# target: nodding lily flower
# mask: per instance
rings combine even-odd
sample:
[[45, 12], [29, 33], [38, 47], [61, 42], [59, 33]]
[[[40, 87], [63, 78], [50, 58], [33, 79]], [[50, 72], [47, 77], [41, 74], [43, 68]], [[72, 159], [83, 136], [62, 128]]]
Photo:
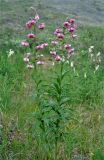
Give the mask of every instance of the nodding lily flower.
[[38, 21], [40, 18], [38, 14], [35, 16], [35, 20]]
[[75, 28], [72, 27], [67, 30], [72, 33], [75, 32]]
[[41, 45], [36, 46], [36, 49], [44, 49], [44, 45], [41, 44]]
[[36, 45], [36, 49], [43, 49], [48, 46], [48, 43], [45, 43], [41, 44], [37, 46]]
[[55, 60], [57, 61], [61, 61], [63, 59], [58, 55], [56, 55]]
[[68, 50], [68, 53], [71, 54], [74, 52], [74, 48], [72, 48]]
[[26, 36], [31, 39], [36, 38], [36, 35], [31, 33]]
[[64, 27], [68, 29], [69, 27], [70, 29], [70, 25], [71, 26], [69, 22], [65, 21], [67, 22], [64, 22]]
[[56, 51], [50, 51], [50, 54], [54, 57], [56, 57], [57, 53], [56, 55]]
[[71, 49], [71, 44], [66, 44], [65, 43], [64, 48], [68, 50]]
[[57, 36], [60, 40], [64, 39], [64, 34], [60, 33], [58, 33]]
[[38, 61], [37, 64], [40, 65], [44, 65], [46, 63], [43, 61]]
[[72, 34], [72, 37], [73, 39], [77, 37], [77, 35], [76, 34]]
[[21, 45], [25, 47], [28, 47], [29, 45], [29, 43], [25, 41], [21, 42]]
[[68, 22], [72, 24], [75, 22], [75, 19], [69, 19]]
[[26, 23], [26, 27], [29, 29], [31, 29], [34, 25], [35, 27], [36, 21], [36, 20], [30, 20]]
[[27, 63], [29, 62], [29, 58], [28, 57], [24, 57], [23, 60], [26, 64]]
[[45, 27], [45, 23], [42, 23], [37, 27], [41, 30], [43, 30]]
[[58, 44], [58, 41], [52, 41], [51, 44], [56, 45]]
[[30, 64], [28, 64], [27, 67], [29, 69], [33, 69], [34, 67], [34, 65]]
[[43, 44], [45, 48], [46, 47], [48, 46], [48, 43], [45, 43]]
[[54, 33], [54, 35], [57, 35], [59, 33], [63, 33], [63, 30], [61, 28], [57, 28]]

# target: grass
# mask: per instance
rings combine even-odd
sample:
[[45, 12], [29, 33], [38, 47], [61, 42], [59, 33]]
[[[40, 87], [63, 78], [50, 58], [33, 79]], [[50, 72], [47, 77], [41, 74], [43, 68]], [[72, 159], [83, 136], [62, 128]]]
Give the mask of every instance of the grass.
[[[54, 147], [54, 136], [50, 130], [47, 126], [49, 122], [53, 123], [51, 117], [56, 118], [52, 110], [48, 115], [46, 106], [45, 115], [46, 131], [43, 135], [43, 131], [39, 127], [40, 124], [37, 120], [36, 115], [40, 114], [38, 106], [38, 101], [36, 97], [36, 86], [40, 78], [42, 81], [40, 95], [48, 93], [50, 94], [49, 89], [53, 93], [50, 87], [50, 85], [54, 83], [54, 71], [59, 72], [60, 64], [55, 67], [38, 67], [38, 73], [35, 73], [35, 71], [28, 71], [25, 66], [22, 60], [23, 58], [23, 53], [21, 53], [21, 49], [17, 45], [15, 49], [8, 41], [7, 47], [3, 48], [1, 52], [0, 63], [0, 99], [1, 113], [0, 119], [1, 123], [0, 134], [0, 145], [1, 159], [4, 160], [11, 159], [15, 160], [22, 159], [20, 160], [37, 159], [54, 159], [55, 148]], [[104, 112], [103, 105], [104, 107], [104, 83], [103, 60], [99, 71], [94, 74], [93, 72], [93, 68], [90, 67], [88, 57], [87, 58], [88, 51], [88, 47], [95, 44], [95, 54], [100, 50], [102, 54], [103, 48], [101, 44], [103, 40], [102, 33], [104, 29], [98, 28], [93, 28], [89, 27], [85, 28], [83, 26], [83, 30], [79, 30], [79, 36], [81, 40], [77, 42], [79, 46], [77, 50], [77, 56], [73, 59], [78, 66], [77, 71], [80, 74], [77, 77], [70, 65], [64, 65], [64, 69], [69, 71], [65, 77], [63, 83], [65, 86], [68, 82], [68, 86], [64, 88], [64, 96], [68, 98], [67, 109], [72, 110], [69, 114], [70, 116], [65, 126], [61, 123], [64, 128], [63, 139], [59, 138], [57, 149], [57, 159], [66, 159], [70, 160], [75, 159], [102, 160], [104, 157], [103, 153], [104, 143], [104, 139], [103, 135], [104, 131], [104, 126], [103, 124], [104, 120], [103, 116]], [[46, 96], [41, 97], [42, 103], [52, 103], [51, 100], [55, 98], [51, 95], [51, 99]], [[9, 58], [7, 56], [7, 48], [13, 48], [15, 52], [14, 55]], [[87, 79], [84, 78], [84, 72], [87, 72]], [[48, 140], [44, 139], [49, 136]], [[49, 85], [49, 88], [46, 86]]]

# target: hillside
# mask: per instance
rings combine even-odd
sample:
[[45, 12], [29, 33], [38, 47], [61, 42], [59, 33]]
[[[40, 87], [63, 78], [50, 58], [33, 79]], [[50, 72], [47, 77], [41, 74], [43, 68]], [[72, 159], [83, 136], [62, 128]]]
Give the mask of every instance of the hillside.
[[40, 1], [34, 0], [13, 0], [2, 0], [0, 1], [1, 11], [1, 19], [0, 17], [1, 22], [5, 22], [6, 19], [7, 21], [7, 22], [14, 19], [15, 20], [23, 16], [25, 17], [26, 14], [29, 6], [30, 8], [31, 6], [36, 7], [40, 12], [41, 10], [41, 14], [45, 14], [46, 17], [53, 18], [49, 15], [52, 13], [54, 15], [58, 15], [59, 18], [61, 13], [62, 14], [65, 16], [73, 15], [73, 16], [77, 17], [80, 22], [90, 24], [103, 24], [104, 22], [104, 1], [102, 0], [64, 0], [52, 0], [54, 1], [48, 0], [38, 0]]
[[64, 21], [66, 17], [73, 17], [78, 20], [77, 21], [77, 22], [82, 25], [90, 25], [95, 26], [99, 25], [103, 26], [104, 24], [104, 1], [102, 0], [55, 0], [28, 0], [0, 0], [0, 31], [1, 29], [0, 38], [1, 39], [0, 42], [2, 40], [2, 36], [5, 40], [5, 36], [9, 35], [11, 38], [14, 34], [16, 37], [18, 33], [18, 35], [24, 34], [24, 25], [28, 19], [29, 15], [30, 17], [35, 15], [35, 13], [31, 14], [31, 9], [29, 8], [33, 7], [36, 9], [42, 19], [42, 21], [45, 21], [50, 28], [54, 27], [55, 29], [54, 25], [59, 25]]

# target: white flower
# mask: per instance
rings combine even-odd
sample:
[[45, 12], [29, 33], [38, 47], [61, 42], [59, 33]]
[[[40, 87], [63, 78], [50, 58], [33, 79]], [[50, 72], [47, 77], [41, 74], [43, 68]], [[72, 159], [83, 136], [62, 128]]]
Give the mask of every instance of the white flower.
[[68, 60], [64, 63], [69, 64], [69, 61]]
[[39, 56], [43, 57], [45, 55], [42, 54]]
[[91, 49], [94, 49], [94, 46], [90, 46]]
[[93, 63], [94, 62], [97, 60], [93, 59]]
[[98, 52], [97, 55], [97, 57], [101, 55], [101, 52]]
[[26, 56], [29, 57], [30, 57], [31, 53], [26, 53]]
[[38, 14], [35, 15], [35, 19], [37, 22], [40, 18]]
[[98, 61], [101, 62], [101, 61], [100, 57]]
[[14, 52], [11, 48], [9, 51], [8, 57], [12, 56], [14, 53]]
[[33, 10], [34, 10], [34, 7], [31, 6], [30, 9]]
[[72, 68], [74, 66], [74, 62], [72, 61], [70, 65]]
[[28, 64], [27, 67], [29, 69], [33, 69], [34, 67], [34, 65], [30, 64]]
[[94, 55], [95, 54], [91, 54], [91, 59]]
[[85, 72], [84, 74], [84, 78], [87, 78], [87, 74]]
[[95, 68], [95, 72], [96, 71], [99, 69], [99, 65], [98, 64]]
[[94, 47], [95, 46], [90, 46], [89, 49], [89, 53], [91, 53], [93, 51]]
[[89, 53], [93, 52], [92, 51], [91, 47], [90, 49], [89, 47]]
[[44, 55], [42, 53], [41, 55], [37, 55], [37, 57], [43, 57]]
[[28, 57], [24, 57], [23, 60], [26, 64], [27, 63], [29, 62], [29, 58]]

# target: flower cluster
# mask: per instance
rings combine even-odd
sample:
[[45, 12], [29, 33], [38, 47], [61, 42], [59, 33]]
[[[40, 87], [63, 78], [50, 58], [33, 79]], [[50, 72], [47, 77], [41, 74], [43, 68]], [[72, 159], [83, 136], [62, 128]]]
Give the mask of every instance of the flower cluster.
[[[34, 62], [31, 62], [31, 58], [32, 60], [34, 55], [35, 57], [34, 56], [35, 64], [44, 64], [44, 61], [43, 61], [37, 58], [40, 58], [40, 56], [36, 54], [33, 53], [35, 52], [39, 52], [37, 51], [43, 49], [48, 46], [48, 43], [45, 43], [39, 44], [38, 39], [37, 41], [38, 37], [36, 30], [37, 32], [37, 30], [40, 31], [44, 30], [46, 26], [45, 23], [39, 23], [40, 18], [38, 14], [36, 14], [35, 17], [31, 18], [27, 23], [26, 21], [26, 29], [32, 30], [31, 31], [31, 32], [27, 34], [26, 38], [27, 39], [21, 42], [21, 46], [26, 47], [28, 47], [29, 50], [31, 50], [31, 53], [26, 53], [24, 56], [23, 61], [27, 64], [27, 68], [33, 69], [34, 67]], [[40, 45], [37, 45], [38, 44]]]
[[[25, 47], [28, 47], [31, 51], [31, 56], [28, 52], [28, 54], [25, 54], [25, 56], [23, 59], [23, 61], [27, 64], [27, 68], [34, 68], [34, 64], [40, 65], [41, 63], [42, 65], [45, 63], [44, 61], [40, 55], [40, 53], [42, 54], [46, 51], [47, 53], [49, 52], [52, 58], [54, 58], [55, 61], [63, 61], [63, 59], [67, 61], [68, 61], [68, 58], [74, 54], [74, 49], [71, 44], [71, 43], [74, 40], [72, 39], [78, 36], [75, 33], [77, 28], [75, 23], [75, 19], [69, 19], [63, 23], [62, 27], [56, 28], [54, 32], [54, 39], [49, 40], [48, 43], [46, 42], [40, 43], [39, 40], [40, 40], [39, 38], [38, 31], [40, 31], [44, 30], [46, 26], [45, 23], [39, 23], [40, 18], [38, 14], [36, 14], [36, 16], [30, 19], [26, 24], [26, 28], [32, 31], [30, 32], [32, 33], [28, 33], [27, 36], [27, 40], [21, 42], [21, 45]], [[71, 42], [69, 43], [66, 42]], [[34, 63], [33, 61], [34, 58]], [[46, 50], [44, 50], [45, 48]], [[32, 58], [32, 62], [31, 60]]]
[[37, 46], [36, 47], [37, 50], [39, 50], [43, 49], [48, 46], [48, 43], [44, 43], [42, 44], [41, 44]]
[[[51, 41], [51, 43], [54, 47], [53, 46], [53, 51], [52, 51], [49, 53], [53, 56], [51, 57], [54, 57], [56, 61], [60, 61], [63, 60], [63, 53], [65, 58], [66, 57], [67, 59], [71, 57], [74, 53], [75, 49], [72, 47], [71, 42], [74, 40], [72, 39], [77, 37], [77, 35], [75, 33], [77, 29], [77, 25], [75, 23], [75, 19], [69, 19], [63, 23], [63, 26], [55, 29], [54, 34], [56, 38], [55, 39]], [[56, 53], [58, 49], [58, 53], [60, 54], [56, 54]], [[69, 42], [71, 43], [66, 43]]]
[[89, 49], [88, 49], [91, 62], [92, 63], [93, 63], [95, 70], [94, 68], [94, 73], [99, 69], [101, 61], [101, 52], [98, 52], [96, 55], [94, 52], [94, 46], [90, 46]]
[[64, 22], [64, 26], [71, 34], [74, 39], [77, 35], [76, 36], [75, 32], [77, 28], [77, 25], [75, 23], [75, 19], [68, 19], [68, 20]]
[[[38, 36], [35, 35], [37, 34], [35, 33], [31, 33], [35, 31], [34, 30], [37, 28], [40, 30], [43, 30], [45, 27], [45, 23], [38, 24], [38, 22], [40, 18], [38, 14], [37, 13], [35, 17], [34, 17], [26, 23], [26, 27], [27, 29], [31, 29], [31, 31], [32, 32], [27, 35], [27, 37], [29, 39], [34, 39]], [[21, 44], [22, 46], [27, 47], [29, 46], [29, 42], [28, 41], [29, 40], [21, 42]]]
[[25, 41], [22, 41], [21, 44], [22, 46], [27, 47], [29, 46], [29, 43]]

